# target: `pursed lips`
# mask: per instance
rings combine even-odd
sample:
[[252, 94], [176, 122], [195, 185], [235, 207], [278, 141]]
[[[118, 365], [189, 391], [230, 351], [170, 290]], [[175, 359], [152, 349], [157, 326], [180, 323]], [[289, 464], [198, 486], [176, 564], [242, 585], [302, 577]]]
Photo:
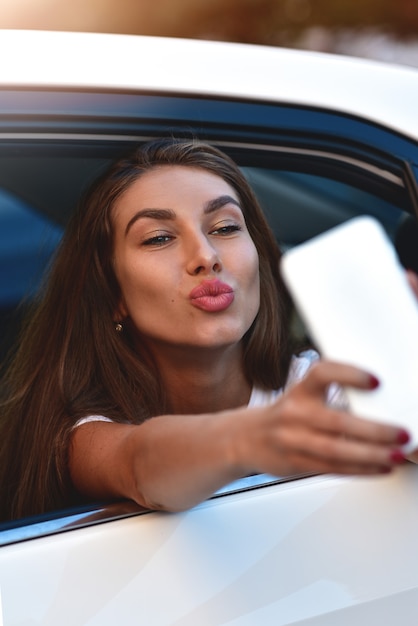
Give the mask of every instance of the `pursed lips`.
[[189, 297], [193, 306], [205, 311], [212, 312], [223, 311], [231, 305], [234, 299], [234, 291], [231, 286], [216, 279], [217, 280], [205, 280], [197, 286], [190, 292]]

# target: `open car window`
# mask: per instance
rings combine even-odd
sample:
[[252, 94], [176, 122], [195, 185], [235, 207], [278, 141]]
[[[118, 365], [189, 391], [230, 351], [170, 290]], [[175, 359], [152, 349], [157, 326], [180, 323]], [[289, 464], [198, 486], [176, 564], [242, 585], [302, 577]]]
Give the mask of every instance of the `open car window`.
[[[7, 146], [1, 147], [0, 160], [5, 166], [0, 172], [0, 313], [5, 331], [0, 347], [0, 357], [3, 361], [8, 350], [15, 341], [26, 306], [38, 288], [53, 256], [71, 212], [90, 182], [134, 142], [86, 140], [75, 142], [61, 140], [50, 147], [44, 142], [30, 141], [27, 146], [20, 144], [19, 159], [12, 150], [12, 158], [7, 159]], [[393, 241], [403, 220], [414, 211], [414, 202], [404, 178], [401, 162], [394, 162], [392, 167], [377, 164], [366, 159], [351, 159], [337, 151], [319, 154], [313, 151], [291, 149], [281, 146], [255, 146], [212, 141], [236, 160], [247, 177], [257, 196], [282, 250], [290, 248], [353, 217], [363, 214], [372, 215], [380, 221]], [[226, 487], [216, 497], [226, 497], [232, 490]], [[294, 480], [294, 476], [282, 480]]]

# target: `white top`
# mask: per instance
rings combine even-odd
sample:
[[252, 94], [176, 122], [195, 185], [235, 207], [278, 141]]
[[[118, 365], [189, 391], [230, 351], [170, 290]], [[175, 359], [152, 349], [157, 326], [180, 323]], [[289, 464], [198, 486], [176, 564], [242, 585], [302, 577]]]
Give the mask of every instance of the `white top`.
[[[283, 393], [283, 391], [288, 389], [294, 384], [304, 378], [311, 365], [319, 359], [319, 354], [313, 350], [306, 350], [298, 356], [293, 356], [290, 367], [287, 381], [285, 387], [277, 390], [262, 390], [254, 387], [247, 407], [252, 407], [267, 406], [277, 400]], [[343, 408], [347, 408], [347, 403], [342, 389], [336, 385], [331, 385], [328, 394], [328, 402], [333, 405]]]
[[[289, 371], [289, 375], [284, 389], [288, 389], [294, 384], [299, 381], [305, 376], [311, 365], [319, 359], [318, 353], [313, 350], [308, 350], [303, 352], [298, 356], [293, 356]], [[264, 406], [268, 406], [277, 400], [283, 394], [283, 388], [276, 390], [264, 390], [254, 387], [252, 391], [248, 405], [249, 408]], [[346, 407], [346, 402], [342, 390], [336, 385], [331, 385], [328, 395], [328, 401], [336, 406]], [[89, 422], [99, 421], [112, 422], [113, 420], [108, 417], [100, 415], [91, 415], [79, 420], [75, 425], [76, 427]]]

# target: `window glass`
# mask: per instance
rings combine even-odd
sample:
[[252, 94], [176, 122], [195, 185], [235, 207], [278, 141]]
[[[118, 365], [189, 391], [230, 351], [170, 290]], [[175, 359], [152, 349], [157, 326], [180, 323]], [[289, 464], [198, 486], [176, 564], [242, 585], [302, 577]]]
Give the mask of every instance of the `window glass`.
[[276, 237], [284, 250], [296, 245], [351, 218], [364, 214], [376, 217], [383, 225], [391, 238], [394, 239], [398, 227], [405, 212], [397, 206], [374, 194], [349, 184], [321, 176], [298, 172], [252, 168], [245, 167], [243, 170], [254, 190], [268, 218]]
[[[412, 218], [404, 210], [382, 197], [353, 185], [330, 178], [298, 172], [245, 167], [243, 171], [250, 183], [269, 221], [280, 247], [284, 251], [350, 219], [365, 214], [372, 216], [379, 220], [395, 245], [399, 258], [403, 262], [405, 245], [399, 245], [401, 232], [404, 228], [405, 220]], [[292, 331], [301, 343], [312, 344], [311, 340], [304, 324], [295, 310], [294, 313]], [[418, 247], [417, 241], [414, 248]]]
[[39, 287], [42, 277], [50, 259], [62, 235], [62, 229], [45, 217], [36, 212], [32, 208], [10, 193], [0, 189], [0, 319], [3, 331], [0, 336], [0, 359], [2, 359], [13, 341], [19, 317], [24, 308], [22, 304], [30, 299]]

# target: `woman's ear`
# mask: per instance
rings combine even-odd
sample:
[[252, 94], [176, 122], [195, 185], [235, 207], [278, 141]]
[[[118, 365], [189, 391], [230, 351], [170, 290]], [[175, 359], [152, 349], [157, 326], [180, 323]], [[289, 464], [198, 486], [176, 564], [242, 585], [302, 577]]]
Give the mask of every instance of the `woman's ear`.
[[121, 300], [116, 309], [113, 316], [113, 321], [115, 322], [119, 322], [123, 320], [128, 317], [128, 312], [125, 304], [123, 300]]

